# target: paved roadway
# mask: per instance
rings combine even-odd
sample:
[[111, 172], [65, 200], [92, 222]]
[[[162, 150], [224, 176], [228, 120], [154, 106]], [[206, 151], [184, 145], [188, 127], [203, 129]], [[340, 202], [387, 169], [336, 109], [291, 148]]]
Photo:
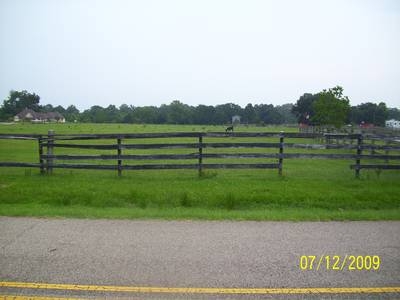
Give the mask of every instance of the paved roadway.
[[[37, 295], [70, 297], [144, 299], [188, 299], [260, 299], [359, 298], [384, 299], [400, 298], [400, 222], [235, 222], [93, 220], [16, 218], [0, 217], [0, 295]], [[363, 266], [364, 270], [349, 270], [350, 255], [362, 256], [368, 266]], [[300, 270], [300, 259], [302, 255], [309, 256], [315, 255], [313, 270]], [[333, 270], [333, 255], [339, 256], [337, 270]], [[379, 270], [377, 261], [371, 263], [366, 256], [379, 256]], [[303, 259], [303, 267], [309, 268], [312, 258]], [[327, 255], [331, 256], [329, 270], [327, 264]]]

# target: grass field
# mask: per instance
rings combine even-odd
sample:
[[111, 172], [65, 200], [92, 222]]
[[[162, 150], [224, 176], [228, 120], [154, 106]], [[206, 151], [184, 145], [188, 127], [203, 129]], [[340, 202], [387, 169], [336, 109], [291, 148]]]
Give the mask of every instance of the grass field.
[[[278, 176], [277, 170], [206, 170], [205, 176], [199, 177], [196, 170], [125, 171], [120, 179], [114, 171], [55, 170], [53, 175], [40, 175], [38, 169], [20, 168], [0, 168], [0, 215], [101, 218], [137, 218], [271, 220], [400, 220], [400, 171], [362, 171], [361, 179], [356, 179], [349, 165], [354, 162], [339, 160], [285, 160], [283, 177]], [[19, 124], [17, 125], [0, 125], [0, 133], [37, 133], [46, 134], [49, 129], [54, 129], [58, 133], [116, 133], [163, 132], [224, 131], [224, 126], [92, 124]], [[0, 140], [0, 161], [17, 161], [38, 162], [37, 144], [32, 141], [18, 141]], [[240, 131], [258, 132], [263, 131], [289, 131], [296, 132], [296, 128], [270, 127], [240, 127]]]

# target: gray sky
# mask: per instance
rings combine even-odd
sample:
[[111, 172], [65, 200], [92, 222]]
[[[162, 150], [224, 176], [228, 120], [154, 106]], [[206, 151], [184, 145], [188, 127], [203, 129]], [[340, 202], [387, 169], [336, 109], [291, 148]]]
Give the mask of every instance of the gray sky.
[[213, 105], [231, 102], [244, 106], [248, 103], [271, 103], [275, 105], [294, 102], [305, 92], [317, 93], [323, 89], [341, 85], [353, 105], [365, 102], [386, 102], [389, 107], [400, 107], [400, 1], [336, 0], [273, 1], [191, 0], [113, 0], [106, 1], [84, 0], [0, 0], [0, 100], [6, 99], [10, 90], [26, 90], [37, 93], [41, 98], [41, 103], [66, 106], [73, 104], [81, 110], [96, 105], [102, 106], [127, 104], [137, 106], [166, 104], [176, 99], [191, 105], [204, 104]]

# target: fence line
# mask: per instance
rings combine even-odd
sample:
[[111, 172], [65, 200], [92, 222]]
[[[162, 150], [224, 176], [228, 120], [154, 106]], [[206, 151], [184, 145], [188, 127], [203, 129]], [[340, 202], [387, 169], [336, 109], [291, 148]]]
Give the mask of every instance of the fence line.
[[[400, 159], [400, 155], [389, 155], [389, 151], [400, 151], [400, 138], [394, 136], [386, 137], [357, 134], [283, 133], [272, 132], [251, 133], [199, 132], [153, 133], [119, 134], [74, 134], [60, 135], [50, 130], [47, 135], [27, 134], [0, 134], [0, 139], [29, 140], [38, 140], [39, 158], [37, 163], [15, 162], [0, 162], [0, 167], [38, 167], [41, 173], [52, 173], [53, 168], [117, 170], [120, 177], [123, 170], [185, 169], [197, 169], [200, 175], [206, 169], [278, 169], [278, 173], [282, 175], [284, 159], [342, 159], [355, 160], [355, 164], [351, 164], [350, 168], [355, 170], [355, 176], [359, 178], [361, 169], [378, 169], [389, 170], [400, 169], [400, 164], [389, 164], [389, 160], [395, 161]], [[182, 154], [177, 153], [169, 154], [130, 154], [122, 153], [126, 150], [152, 150], [154, 149], [160, 150], [189, 149], [197, 149], [196, 153]], [[276, 159], [276, 163], [221, 163], [203, 163], [208, 159]], [[104, 151], [102, 150], [116, 151], [116, 154], [97, 154], [93, 155], [81, 154], [55, 154], [55, 148], [94, 150]], [[354, 153], [285, 153], [284, 149], [323, 150], [338, 150], [357, 151]], [[124, 164], [125, 161], [151, 161], [154, 160], [196, 160], [197, 163], [185, 163]], [[183, 142], [145, 143], [139, 140], [148, 139], [163, 139], [175, 138], [195, 138], [196, 142]], [[217, 138], [221, 139], [232, 138], [258, 138], [257, 142], [219, 142], [205, 142], [204, 138]], [[99, 160], [108, 161], [116, 161], [116, 165], [111, 165], [83, 163], [59, 163], [60, 160], [67, 161]], [[326, 144], [292, 143], [285, 143], [285, 138], [294, 139], [318, 139]], [[238, 149], [237, 153], [205, 153], [204, 149]], [[89, 144], [79, 143], [79, 141], [95, 141], [97, 140], [115, 140], [117, 143], [105, 144]], [[241, 151], [244, 149], [276, 149], [276, 153], [261, 152], [255, 153]], [[386, 164], [361, 164], [361, 160], [384, 160]], [[270, 142], [258, 141], [264, 138], [277, 138], [277, 142]], [[368, 139], [372, 144], [364, 143]], [[385, 154], [378, 153], [385, 150]], [[126, 140], [130, 143], [122, 143]], [[364, 153], [370, 151], [369, 155]]]

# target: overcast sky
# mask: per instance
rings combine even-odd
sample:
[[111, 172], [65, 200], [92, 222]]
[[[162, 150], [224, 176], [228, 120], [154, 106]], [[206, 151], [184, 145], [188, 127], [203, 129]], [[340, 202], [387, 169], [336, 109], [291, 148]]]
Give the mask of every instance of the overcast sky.
[[136, 106], [169, 104], [173, 99], [192, 105], [204, 104], [213, 105], [231, 102], [244, 106], [248, 103], [271, 103], [275, 105], [294, 102], [305, 92], [315, 93], [338, 85], [342, 86], [352, 105], [368, 102], [386, 102], [389, 107], [400, 107], [400, 0], [360, 0], [280, 1], [186, 0], [112, 0], [106, 1], [84, 0], [0, 0], [0, 99], [4, 100], [11, 90], [27, 90], [41, 96], [41, 104], [49, 103], [66, 107], [72, 104], [82, 110], [95, 105], [105, 106], [127, 104]]

